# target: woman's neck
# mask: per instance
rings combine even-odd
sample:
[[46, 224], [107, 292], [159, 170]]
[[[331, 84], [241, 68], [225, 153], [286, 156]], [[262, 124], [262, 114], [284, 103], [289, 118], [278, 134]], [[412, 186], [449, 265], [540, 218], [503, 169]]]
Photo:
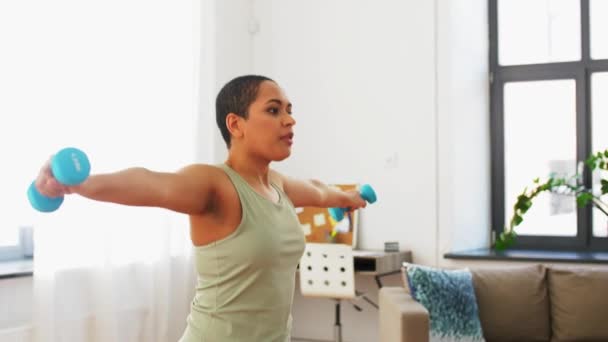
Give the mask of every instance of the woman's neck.
[[269, 186], [269, 162], [258, 158], [253, 157], [244, 153], [238, 153], [231, 149], [229, 152], [228, 157], [225, 163], [227, 165], [235, 171], [249, 183], [253, 185], [258, 185]]

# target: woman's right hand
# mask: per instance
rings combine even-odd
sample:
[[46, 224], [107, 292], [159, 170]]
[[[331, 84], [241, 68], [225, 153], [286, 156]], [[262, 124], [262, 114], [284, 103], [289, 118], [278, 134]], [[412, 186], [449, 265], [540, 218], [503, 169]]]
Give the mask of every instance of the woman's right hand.
[[60, 183], [53, 175], [51, 168], [51, 163], [52, 155], [42, 167], [35, 181], [35, 186], [39, 193], [47, 197], [52, 198], [60, 197], [66, 194], [71, 193], [68, 187]]

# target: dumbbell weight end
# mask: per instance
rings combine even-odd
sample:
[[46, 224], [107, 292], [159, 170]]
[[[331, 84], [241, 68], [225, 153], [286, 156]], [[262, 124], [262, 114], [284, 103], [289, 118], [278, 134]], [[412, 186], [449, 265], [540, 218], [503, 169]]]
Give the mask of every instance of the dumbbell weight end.
[[40, 194], [36, 188], [34, 180], [29, 187], [27, 193], [28, 199], [33, 208], [41, 212], [52, 212], [56, 210], [60, 207], [64, 200], [64, 196], [51, 198]]

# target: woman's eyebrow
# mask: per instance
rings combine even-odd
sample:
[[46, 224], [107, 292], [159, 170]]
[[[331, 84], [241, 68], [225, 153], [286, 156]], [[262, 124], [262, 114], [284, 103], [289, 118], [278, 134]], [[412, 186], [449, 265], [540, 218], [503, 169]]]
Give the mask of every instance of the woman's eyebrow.
[[[284, 103], [281, 100], [277, 99], [271, 99], [267, 101], [266, 104], [271, 103], [278, 103], [276, 104], [281, 105]], [[287, 107], [290, 108], [292, 107], [292, 103], [288, 102], [290, 103], [287, 103]]]

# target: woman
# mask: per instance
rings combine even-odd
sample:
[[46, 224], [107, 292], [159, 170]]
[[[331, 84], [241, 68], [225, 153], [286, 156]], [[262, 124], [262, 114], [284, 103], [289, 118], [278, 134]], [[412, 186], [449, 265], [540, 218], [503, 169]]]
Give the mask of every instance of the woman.
[[304, 249], [305, 241], [294, 207], [348, 207], [354, 210], [367, 204], [356, 191], [345, 192], [327, 186], [317, 180], [297, 180], [270, 169], [270, 162], [283, 160], [290, 156], [294, 137], [293, 128], [296, 122], [292, 114], [292, 105], [280, 87], [272, 80], [262, 76], [249, 75], [234, 78], [222, 88], [216, 99], [216, 121], [228, 148], [228, 157], [224, 164], [216, 165], [195, 164], [187, 166], [174, 173], [156, 172], [138, 166], [112, 173], [91, 175], [85, 182], [76, 186], [63, 186], [54, 179], [47, 161], [36, 180], [37, 191], [48, 197], [76, 194], [95, 200], [134, 206], [161, 207], [189, 215], [191, 237], [194, 247], [198, 283], [185, 330], [180, 342], [213, 341], [225, 342], [236, 341], [285, 342], [290, 339], [292, 301], [295, 287], [295, 272]]

